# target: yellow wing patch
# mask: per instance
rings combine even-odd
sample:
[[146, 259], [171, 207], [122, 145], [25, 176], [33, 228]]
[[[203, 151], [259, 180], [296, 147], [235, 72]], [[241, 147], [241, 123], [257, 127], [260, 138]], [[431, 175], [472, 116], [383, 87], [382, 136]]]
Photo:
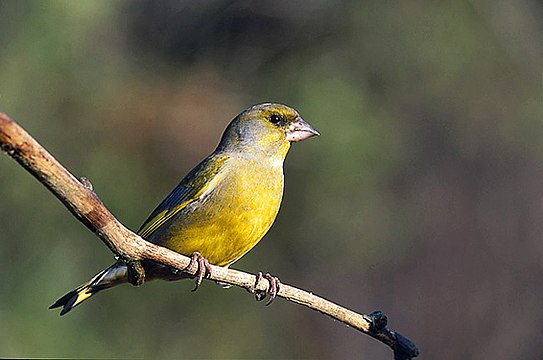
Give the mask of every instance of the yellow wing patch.
[[139, 235], [144, 238], [148, 237], [152, 233], [174, 215], [185, 207], [189, 201], [186, 201], [178, 206], [171, 210], [165, 210], [159, 213], [155, 218], [148, 222], [146, 226], [139, 232]]
[[[160, 211], [152, 218], [147, 220], [143, 227], [142, 227], [138, 233], [141, 237], [146, 238], [150, 236], [155, 231], [187, 206], [187, 205], [204, 197], [207, 193], [215, 188], [223, 176], [223, 173], [218, 169], [221, 169], [220, 165], [226, 160], [226, 158], [222, 158], [217, 161], [219, 166], [215, 167], [211, 172], [211, 177], [204, 176], [203, 179], [206, 180], [203, 184], [191, 184], [196, 188], [192, 191], [188, 191], [187, 196], [183, 196], [182, 202], [171, 208], [165, 208], [164, 210]], [[188, 181], [196, 179], [202, 180], [202, 178], [195, 177], [188, 180]]]

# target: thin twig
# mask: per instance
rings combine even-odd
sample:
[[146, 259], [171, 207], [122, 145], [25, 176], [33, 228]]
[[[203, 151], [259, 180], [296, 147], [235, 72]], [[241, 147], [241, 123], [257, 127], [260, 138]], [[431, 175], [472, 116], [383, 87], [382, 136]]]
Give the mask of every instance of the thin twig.
[[[86, 177], [78, 180], [21, 127], [4, 114], [0, 113], [0, 147], [50, 190], [71, 212], [103, 241], [112, 252], [127, 262], [132, 283], [139, 286], [143, 281], [144, 273], [138, 261], [148, 259], [194, 275], [196, 269], [185, 270], [190, 263], [190, 258], [146, 241], [125, 227], [111, 214], [92, 190], [92, 185]], [[379, 311], [366, 315], [357, 313], [306, 291], [282, 283], [277, 296], [320, 312], [346, 324], [390, 346], [394, 351], [394, 359], [410, 359], [419, 355], [419, 351], [411, 341], [386, 327], [388, 318]], [[255, 289], [255, 275], [212, 265], [211, 280], [238, 286], [252, 293], [256, 291], [265, 292], [270, 284], [266, 279], [259, 281]]]

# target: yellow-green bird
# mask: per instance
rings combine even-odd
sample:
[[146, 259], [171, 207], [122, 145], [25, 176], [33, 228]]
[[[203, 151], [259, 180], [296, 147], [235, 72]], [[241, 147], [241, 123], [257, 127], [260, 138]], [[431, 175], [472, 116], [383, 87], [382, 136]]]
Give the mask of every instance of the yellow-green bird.
[[[240, 258], [258, 243], [271, 227], [279, 210], [284, 187], [283, 163], [292, 142], [296, 142], [319, 134], [314, 128], [302, 119], [296, 110], [281, 104], [266, 103], [252, 106], [235, 117], [227, 127], [215, 151], [189, 172], [152, 213], [138, 231], [139, 235], [149, 241], [190, 257], [199, 265], [198, 285], [208, 269], [208, 262], [220, 266], [228, 266]], [[63, 315], [85, 300], [102, 290], [127, 282], [127, 268], [124, 263], [118, 262], [99, 273], [87, 282], [57, 300], [50, 308], [63, 307], [59, 315]], [[146, 279], [175, 280], [188, 277], [187, 275], [151, 261], [143, 261]]]

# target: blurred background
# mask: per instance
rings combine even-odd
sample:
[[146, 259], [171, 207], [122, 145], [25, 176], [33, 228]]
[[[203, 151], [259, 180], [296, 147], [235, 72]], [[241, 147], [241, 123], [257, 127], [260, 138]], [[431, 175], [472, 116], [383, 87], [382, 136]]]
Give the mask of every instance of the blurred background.
[[[293, 146], [285, 164], [286, 186], [283, 204], [275, 225], [259, 245], [232, 267], [250, 272], [271, 271], [285, 282], [318, 294], [359, 312], [385, 311], [392, 327], [419, 345], [422, 359], [539, 359], [543, 357], [543, 137], [542, 60], [543, 7], [539, 1], [483, 0], [385, 2], [381, 1], [79, 1], [0, 1], [0, 110], [19, 122], [75, 175], [88, 177], [105, 205], [126, 225], [135, 230], [185, 173], [213, 150], [228, 122], [243, 109], [258, 102], [276, 101], [292, 105], [323, 135]], [[100, 295], [64, 317], [46, 309], [53, 301], [114, 261], [112, 253], [29, 174], [6, 155], [0, 155], [0, 357], [99, 358], [253, 358], [392, 359], [392, 352], [382, 344], [320, 314], [278, 299], [268, 308], [240, 288], [222, 289], [209, 281], [192, 294], [193, 282], [149, 282], [139, 289], [125, 285]]]

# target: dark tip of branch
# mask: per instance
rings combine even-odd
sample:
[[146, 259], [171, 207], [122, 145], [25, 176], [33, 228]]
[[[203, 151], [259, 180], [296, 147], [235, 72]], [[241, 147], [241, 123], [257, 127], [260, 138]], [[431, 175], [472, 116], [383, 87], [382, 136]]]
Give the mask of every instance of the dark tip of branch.
[[370, 324], [370, 334], [374, 337], [382, 341], [393, 349], [395, 360], [409, 360], [419, 355], [419, 350], [413, 342], [400, 334], [387, 328], [388, 318], [382, 311], [375, 311], [371, 313], [362, 315]]
[[416, 345], [411, 341], [405, 337], [398, 333], [395, 333], [396, 342], [393, 347], [394, 355], [394, 360], [409, 360], [413, 358], [419, 356], [420, 352]]
[[375, 333], [379, 332], [384, 329], [387, 325], [388, 323], [388, 319], [386, 315], [382, 312], [380, 311], [375, 311], [369, 314], [365, 314], [364, 317], [369, 321], [371, 325], [370, 328], [370, 332]]

